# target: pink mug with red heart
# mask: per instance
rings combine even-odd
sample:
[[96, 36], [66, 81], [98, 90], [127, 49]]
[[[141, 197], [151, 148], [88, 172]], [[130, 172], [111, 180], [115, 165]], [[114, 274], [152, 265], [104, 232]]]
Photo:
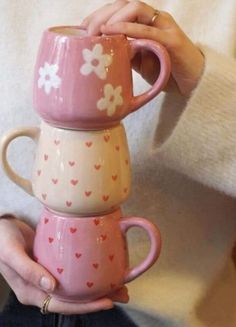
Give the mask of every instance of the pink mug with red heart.
[[[157, 227], [144, 218], [134, 217], [123, 217], [122, 213], [120, 209], [108, 214], [91, 217], [69, 217], [54, 213], [45, 208], [41, 215], [41, 219], [37, 227], [34, 245], [34, 254], [35, 260], [45, 267], [57, 280], [58, 284], [52, 295], [61, 300], [76, 302], [89, 302], [108, 295], [139, 276], [152, 266], [156, 261], [159, 255], [161, 247], [161, 240], [159, 231]], [[129, 267], [128, 249], [126, 239], [126, 232], [133, 227], [138, 227], [143, 229], [147, 232], [150, 242], [150, 249], [146, 258], [134, 268]]]
[[[77, 26], [59, 26], [50, 28], [44, 32], [39, 50], [35, 68], [34, 85], [34, 106], [39, 115], [47, 122], [60, 127], [76, 129], [102, 129], [117, 125], [121, 119], [145, 104], [162, 91], [170, 77], [170, 60], [167, 52], [164, 47], [154, 41], [142, 39], [132, 40], [128, 39], [123, 35], [115, 35], [89, 36], [85, 30]], [[133, 93], [132, 70], [131, 62], [136, 53], [144, 50], [152, 51], [160, 63], [160, 73], [154, 85], [147, 91], [134, 97]]]

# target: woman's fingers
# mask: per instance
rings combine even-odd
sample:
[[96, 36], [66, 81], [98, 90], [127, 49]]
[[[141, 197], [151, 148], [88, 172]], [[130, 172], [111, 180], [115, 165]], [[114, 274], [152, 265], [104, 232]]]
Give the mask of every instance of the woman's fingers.
[[90, 15], [84, 19], [81, 25], [86, 28], [89, 35], [97, 35], [101, 34], [100, 27], [101, 25], [106, 24], [106, 23], [115, 12], [120, 10], [122, 7], [126, 5], [127, 1], [123, 0], [118, 0], [120, 1], [116, 1], [112, 4], [108, 4], [95, 11]]
[[68, 302], [60, 301], [53, 297], [52, 297], [48, 306], [48, 311], [51, 312], [65, 314], [81, 314], [99, 311], [103, 310], [107, 310], [113, 308], [113, 303], [111, 299], [105, 298], [99, 299], [91, 302], [85, 303]]
[[18, 299], [22, 304], [29, 305], [41, 306], [41, 304], [47, 295], [47, 293], [28, 282], [30, 281], [25, 280], [15, 271], [10, 267], [7, 265], [1, 262], [0, 265], [0, 270], [4, 278], [7, 282], [16, 295]]
[[[2, 263], [0, 265], [1, 273], [16, 295], [19, 301], [20, 302], [25, 305], [33, 305], [42, 308], [43, 303], [48, 295], [47, 293], [31, 284], [20, 276], [10, 267]], [[51, 312], [67, 314], [81, 314], [103, 310], [111, 309], [113, 307], [113, 303], [111, 299], [105, 298], [97, 300], [92, 302], [86, 303], [73, 303], [60, 301], [52, 296], [48, 307], [48, 311]]]
[[123, 287], [116, 291], [110, 294], [109, 297], [112, 301], [122, 303], [128, 303], [129, 299], [128, 290], [126, 286], [123, 286]]
[[166, 45], [167, 39], [168, 39], [165, 31], [163, 31], [155, 27], [150, 26], [141, 24], [140, 23], [122, 22], [118, 22], [111, 25], [105, 25], [101, 26], [101, 29], [102, 33], [107, 34], [124, 34], [129, 37], [138, 39], [139, 38], [145, 38], [159, 42], [164, 45]]
[[7, 251], [6, 249], [0, 254], [0, 258], [3, 264], [4, 264], [10, 268], [25, 281], [48, 292], [52, 291], [55, 288], [56, 282], [55, 280], [49, 272], [30, 258], [22, 246], [17, 244], [10, 246], [10, 243]]
[[[155, 14], [155, 9], [147, 4], [143, 2], [134, 0], [135, 1], [131, 1], [120, 0], [115, 2], [112, 4], [108, 4], [95, 11], [82, 22], [82, 26], [86, 27], [89, 35], [97, 35], [101, 34], [101, 25], [112, 25], [116, 23], [124, 22], [137, 23], [145, 25], [152, 25], [152, 19]], [[157, 19], [154, 21], [153, 26], [162, 29], [168, 29], [175, 22], [171, 15], [165, 12], [160, 12]]]
[[121, 22], [135, 22], [148, 25], [150, 24], [155, 11], [152, 7], [143, 2], [136, 1], [127, 2], [126, 6], [121, 7], [119, 11], [114, 12], [114, 13], [107, 22], [107, 25], [116, 23]]
[[[2, 263], [0, 265], [1, 272], [3, 276], [14, 292], [19, 302], [25, 305], [33, 305], [42, 308], [43, 302], [49, 294], [31, 284], [16, 273], [13, 269]], [[107, 310], [113, 308], [113, 300], [108, 298], [104, 298], [93, 301], [86, 303], [77, 303], [61, 301], [57, 299], [52, 296], [52, 297], [48, 306], [48, 311], [51, 312], [63, 314], [81, 314], [93, 312], [103, 310]], [[122, 300], [118, 302], [127, 303], [124, 300], [124, 295], [120, 296], [118, 294], [116, 298]]]

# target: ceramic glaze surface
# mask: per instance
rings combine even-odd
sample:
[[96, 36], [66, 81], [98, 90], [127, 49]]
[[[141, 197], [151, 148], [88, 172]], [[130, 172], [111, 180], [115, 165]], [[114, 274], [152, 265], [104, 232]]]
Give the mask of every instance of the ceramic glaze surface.
[[[146, 40], [127, 40], [124, 35], [102, 36], [88, 36], [85, 31], [75, 26], [56, 27], [48, 29], [43, 35], [35, 68], [34, 87], [34, 107], [42, 118], [49, 123], [57, 126], [78, 129], [101, 129], [117, 125], [126, 115], [142, 106], [149, 101], [163, 89], [168, 80], [170, 72], [170, 63], [168, 55], [165, 49], [154, 41]], [[157, 56], [160, 62], [160, 74], [154, 85], [146, 92], [138, 96], [133, 97], [133, 90], [131, 60], [137, 52], [144, 49], [151, 51]]]
[[121, 124], [114, 128], [95, 132], [85, 131], [70, 131], [52, 127], [43, 123], [39, 137], [32, 179], [32, 185], [35, 196], [48, 207], [59, 212], [81, 215], [97, 214], [112, 211], [127, 199], [130, 191], [131, 177], [129, 152], [124, 128]]
[[[54, 214], [45, 208], [37, 227], [34, 245], [34, 252], [35, 260], [41, 264], [53, 274], [58, 282], [58, 286], [53, 293], [54, 296], [66, 301], [87, 302], [105, 296], [137, 277], [151, 266], [156, 260], [160, 251], [160, 237], [157, 229], [145, 219], [132, 217], [126, 218], [122, 218], [122, 214], [120, 210], [114, 212], [106, 215], [90, 217], [74, 218]], [[151, 248], [149, 255], [139, 266], [130, 269], [128, 258], [128, 251], [126, 239], [126, 232], [130, 227], [138, 226], [145, 229], [150, 236]]]
[[[130, 161], [127, 141], [124, 127], [120, 124], [115, 127], [109, 129], [96, 131], [76, 131], [63, 129], [54, 127], [42, 122], [41, 128], [24, 128], [16, 129], [6, 136], [3, 159], [4, 157], [5, 167], [9, 177], [17, 184], [29, 193], [37, 198], [46, 206], [55, 211], [75, 215], [90, 215], [113, 211], [128, 198], [130, 192], [131, 178]], [[15, 173], [8, 164], [6, 157], [6, 150], [11, 141], [20, 136], [27, 136], [33, 138], [36, 143], [36, 147], [34, 165], [32, 173], [32, 181], [26, 180]]]

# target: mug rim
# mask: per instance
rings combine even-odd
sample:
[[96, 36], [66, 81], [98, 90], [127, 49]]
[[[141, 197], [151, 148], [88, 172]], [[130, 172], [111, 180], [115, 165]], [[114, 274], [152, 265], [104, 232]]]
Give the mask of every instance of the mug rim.
[[[96, 39], [107, 38], [109, 39], [116, 38], [126, 39], [126, 36], [123, 34], [114, 34], [110, 35], [106, 34], [98, 35], [90, 35], [86, 34], [86, 28], [82, 26], [78, 25], [60, 25], [56, 26], [53, 26], [48, 28], [45, 32], [52, 35], [71, 38], [76, 39], [88, 39], [86, 38], [92, 39]], [[70, 30], [78, 30], [84, 33], [80, 34], [65, 34], [59, 31], [65, 29]]]

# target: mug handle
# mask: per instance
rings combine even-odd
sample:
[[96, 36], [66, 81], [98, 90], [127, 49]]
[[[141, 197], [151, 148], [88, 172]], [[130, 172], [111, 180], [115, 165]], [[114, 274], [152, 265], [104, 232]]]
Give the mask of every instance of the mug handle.
[[158, 258], [160, 254], [161, 246], [161, 238], [159, 229], [153, 224], [147, 220], [143, 218], [137, 217], [125, 217], [120, 220], [120, 224], [123, 234], [127, 233], [128, 230], [132, 227], [140, 227], [144, 229], [147, 233], [151, 244], [150, 250], [146, 258], [139, 265], [128, 270], [125, 277], [124, 283], [127, 283], [133, 280], [139, 276], [151, 267], [155, 263]]
[[139, 95], [132, 97], [130, 107], [130, 111], [132, 112], [144, 105], [156, 96], [163, 90], [167, 83], [169, 79], [171, 71], [171, 64], [169, 55], [166, 49], [160, 44], [156, 42], [151, 40], [141, 39], [137, 39], [133, 40], [129, 40], [130, 45], [131, 49], [131, 60], [138, 51], [145, 49], [150, 51], [154, 53], [157, 57], [160, 63], [160, 71], [159, 75], [157, 79], [151, 88], [147, 91]]
[[29, 127], [27, 128], [18, 128], [11, 131], [5, 134], [1, 140], [0, 149], [0, 153], [2, 164], [3, 169], [8, 177], [16, 184], [19, 186], [28, 193], [33, 196], [32, 184], [31, 181], [20, 176], [12, 169], [7, 159], [7, 153], [8, 147], [13, 140], [19, 137], [26, 136], [24, 137], [29, 137], [35, 141], [37, 140], [40, 130], [39, 128], [35, 127]]

